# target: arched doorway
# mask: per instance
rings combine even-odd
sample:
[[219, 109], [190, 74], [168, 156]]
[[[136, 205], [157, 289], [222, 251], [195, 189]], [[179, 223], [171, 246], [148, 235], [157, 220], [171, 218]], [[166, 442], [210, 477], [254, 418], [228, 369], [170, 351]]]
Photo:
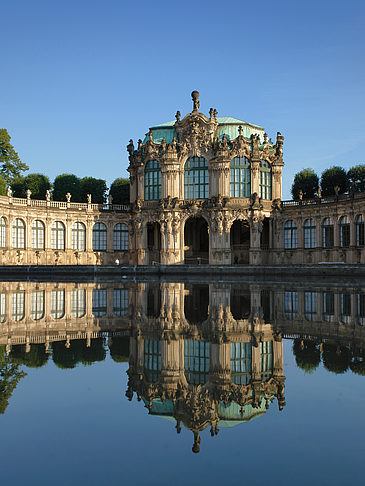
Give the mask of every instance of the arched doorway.
[[232, 225], [230, 232], [231, 259], [231, 263], [245, 264], [249, 264], [250, 234], [250, 227], [248, 221], [235, 220]]
[[155, 263], [159, 263], [160, 261], [161, 240], [161, 236], [160, 225], [158, 222], [148, 222], [147, 225], [147, 245], [149, 256], [149, 264], [151, 265]]
[[191, 217], [185, 222], [184, 237], [184, 260], [185, 264], [209, 264], [209, 238], [208, 225], [205, 219], [201, 217]]

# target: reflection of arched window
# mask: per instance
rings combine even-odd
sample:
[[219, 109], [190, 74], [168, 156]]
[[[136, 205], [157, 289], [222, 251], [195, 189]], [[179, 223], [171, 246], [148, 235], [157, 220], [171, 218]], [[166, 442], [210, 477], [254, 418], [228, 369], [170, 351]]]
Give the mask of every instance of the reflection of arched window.
[[24, 292], [14, 292], [12, 295], [12, 319], [15, 321], [19, 321], [23, 319], [25, 314], [25, 307]]
[[6, 318], [6, 295], [3, 291], [3, 293], [0, 293], [0, 321], [1, 323], [5, 322]]
[[260, 164], [260, 173], [259, 196], [263, 199], [270, 200], [272, 197], [272, 173], [270, 164], [266, 161], [262, 161]]
[[298, 293], [295, 291], [285, 291], [284, 294], [284, 313], [286, 318], [291, 320], [295, 318], [297, 316], [298, 310]]
[[350, 245], [350, 224], [347, 216], [342, 216], [339, 222], [339, 233], [340, 247], [349, 247]]
[[323, 295], [323, 319], [328, 322], [332, 321], [334, 317], [334, 293], [332, 292], [324, 292]]
[[44, 317], [44, 291], [33, 291], [31, 295], [31, 318], [35, 320], [38, 320]]
[[129, 299], [129, 293], [128, 289], [127, 289], [121, 288], [123, 289], [113, 289], [113, 311], [115, 315], [119, 316], [123, 316], [127, 314], [128, 313]]
[[144, 171], [144, 200], [159, 200], [161, 197], [161, 167], [158, 161], [154, 160], [150, 160], [146, 165]]
[[85, 225], [81, 222], [75, 222], [72, 227], [72, 249], [74, 250], [85, 251], [86, 247], [86, 229]]
[[187, 381], [191, 384], [204, 384], [207, 380], [209, 369], [209, 364], [210, 360], [209, 355], [209, 342], [194, 340], [184, 340], [184, 358], [185, 374]]
[[63, 223], [59, 221], [56, 221], [52, 223], [51, 230], [51, 248], [57, 250], [64, 250], [65, 246], [65, 227]]
[[92, 313], [93, 313], [95, 317], [100, 317], [105, 315], [107, 311], [106, 296], [106, 289], [95, 289], [93, 290], [92, 299]]
[[252, 343], [242, 343], [238, 342], [236, 343], [231, 343], [230, 348], [230, 357], [231, 377], [233, 382], [238, 385], [246, 385], [250, 382], [252, 370]]
[[357, 313], [358, 323], [362, 326], [365, 322], [365, 293], [360, 293], [362, 294], [356, 294], [356, 301]]
[[340, 296], [340, 305], [341, 317], [341, 321], [345, 323], [349, 323], [351, 319], [351, 295], [348, 293], [341, 293]]
[[332, 248], [334, 244], [334, 227], [329, 218], [325, 218], [323, 221], [322, 226], [322, 244], [323, 248]]
[[86, 311], [86, 294], [85, 289], [75, 289], [77, 290], [72, 290], [71, 295], [71, 316], [75, 318], [80, 318], [84, 316]]
[[293, 249], [297, 248], [297, 227], [294, 222], [294, 221], [290, 220], [285, 222], [284, 227], [284, 248], [287, 249]]
[[16, 218], [13, 224], [13, 248], [18, 249], [24, 249], [25, 247], [25, 225], [24, 221], [19, 218]]
[[56, 289], [58, 290], [52, 290], [51, 293], [51, 315], [54, 319], [58, 319], [63, 317], [65, 312], [65, 292], [63, 289], [61, 290]]
[[160, 375], [161, 371], [161, 341], [149, 339], [144, 339], [143, 355], [144, 353], [143, 361], [144, 369], [144, 373], [146, 377], [149, 382], [153, 382], [157, 381]]
[[45, 241], [45, 227], [43, 222], [39, 220], [35, 220], [32, 224], [32, 248], [35, 249], [42, 250], [44, 249]]
[[304, 292], [304, 314], [306, 319], [310, 321], [314, 321], [316, 317], [317, 309], [317, 293], [315, 292]]
[[93, 229], [93, 250], [98, 251], [105, 251], [107, 246], [107, 232], [106, 225], [103, 223], [95, 223]]
[[128, 228], [127, 225], [123, 224], [118, 224], [114, 226], [113, 235], [113, 245], [114, 251], [119, 251], [128, 250], [129, 248]]
[[264, 341], [260, 343], [260, 350], [262, 380], [267, 381], [272, 376], [273, 372], [273, 341]]
[[0, 246], [1, 248], [5, 248], [6, 246], [6, 221], [4, 217], [1, 217], [0, 220]]
[[365, 241], [364, 234], [365, 236], [364, 227], [364, 220], [361, 214], [356, 219], [356, 246], [364, 246]]
[[249, 160], [245, 157], [235, 157], [230, 163], [230, 197], [249, 197], [251, 193], [251, 188], [250, 165]]
[[209, 197], [209, 186], [208, 165], [205, 158], [197, 157], [189, 158], [185, 164], [184, 177], [184, 195], [185, 199], [205, 199]]
[[316, 246], [316, 227], [315, 223], [313, 219], [307, 219], [304, 223], [304, 230], [303, 234], [304, 244], [304, 248], [315, 248]]

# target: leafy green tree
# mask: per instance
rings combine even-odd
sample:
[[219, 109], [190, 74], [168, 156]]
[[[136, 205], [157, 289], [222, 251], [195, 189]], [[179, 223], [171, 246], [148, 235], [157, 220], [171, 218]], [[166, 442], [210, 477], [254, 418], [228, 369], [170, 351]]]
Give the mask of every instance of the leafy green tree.
[[105, 195], [107, 188], [106, 181], [101, 179], [96, 179], [92, 177], [85, 177], [80, 180], [81, 186], [81, 202], [87, 202], [87, 194], [92, 194], [92, 203], [101, 204], [105, 203]]
[[333, 344], [325, 343], [323, 347], [323, 353], [322, 355], [324, 367], [329, 371], [334, 373], [339, 374], [345, 373], [348, 369], [350, 362], [350, 355], [349, 350], [345, 347], [341, 346], [337, 346]]
[[53, 199], [57, 201], [66, 201], [66, 195], [69, 191], [72, 197], [71, 202], [81, 202], [81, 184], [80, 180], [76, 175], [70, 174], [63, 174], [56, 177], [53, 184]]
[[26, 352], [26, 345], [18, 345], [13, 347], [10, 355], [12, 359], [13, 357], [13, 362], [22, 365], [24, 365], [30, 368], [39, 368], [43, 366], [47, 363], [48, 359], [48, 355], [45, 351], [45, 348], [43, 344], [30, 344], [30, 351]]
[[110, 351], [110, 355], [115, 362], [129, 362], [129, 337], [113, 337], [111, 343], [109, 347]]
[[13, 196], [19, 198], [26, 198], [26, 188], [24, 180], [24, 177], [20, 176], [11, 183], [11, 187], [13, 192]]
[[17, 153], [14, 149], [10, 142], [11, 138], [6, 129], [0, 129], [0, 171], [6, 183], [10, 184], [21, 175], [21, 173], [29, 169], [27, 165], [21, 161]]
[[90, 365], [97, 361], [103, 361], [106, 356], [106, 351], [104, 346], [104, 342], [102, 338], [91, 339], [90, 347], [86, 347], [86, 340], [82, 339], [78, 340], [71, 340], [68, 349], [65, 345], [65, 341], [57, 342], [52, 343], [52, 352], [53, 360], [56, 366], [62, 369], [73, 369], [79, 362], [86, 366]]
[[347, 175], [348, 182], [349, 186], [349, 190], [350, 189], [355, 192], [361, 192], [365, 191], [365, 165], [359, 165], [352, 167], [348, 170]]
[[295, 339], [293, 345], [293, 352], [295, 356], [297, 366], [304, 370], [304, 371], [308, 373], [312, 373], [318, 366], [320, 362], [320, 352], [318, 344], [312, 341], [307, 340]]
[[20, 365], [14, 362], [12, 358], [6, 355], [5, 350], [5, 346], [1, 346], [0, 349], [0, 414], [4, 414], [6, 409], [8, 405], [9, 400], [14, 390], [21, 379], [26, 376], [26, 373], [22, 371], [19, 371]]
[[335, 186], [339, 187], [339, 194], [347, 193], [348, 187], [348, 180], [346, 171], [341, 167], [337, 166], [333, 166], [323, 172], [321, 176], [321, 188], [323, 196], [327, 196], [336, 195]]
[[110, 193], [113, 199], [113, 204], [129, 204], [130, 200], [130, 183], [129, 179], [123, 178], [116, 178], [111, 185], [110, 189]]
[[28, 188], [31, 192], [31, 199], [37, 199], [44, 200], [46, 197], [46, 191], [51, 189], [51, 185], [48, 177], [42, 174], [35, 174], [30, 174], [25, 177], [20, 177], [14, 181], [11, 185], [14, 197], [25, 198], [27, 193]]
[[5, 179], [3, 175], [0, 172], [0, 195], [6, 195], [6, 188], [7, 184]]
[[312, 168], [307, 168], [302, 170], [295, 175], [291, 190], [292, 195], [293, 199], [299, 199], [299, 194], [302, 190], [304, 199], [311, 199], [315, 197], [319, 184], [319, 180], [317, 175]]

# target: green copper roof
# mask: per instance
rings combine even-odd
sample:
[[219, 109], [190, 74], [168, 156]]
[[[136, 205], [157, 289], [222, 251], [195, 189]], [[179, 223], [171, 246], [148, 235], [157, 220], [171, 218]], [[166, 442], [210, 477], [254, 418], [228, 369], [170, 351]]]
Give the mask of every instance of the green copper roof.
[[[232, 124], [237, 125], [244, 124], [248, 124], [252, 127], [256, 128], [263, 131], [263, 127], [246, 122], [232, 117], [217, 117], [217, 122], [218, 120], [219, 125], [224, 124]], [[174, 127], [176, 120], [157, 125], [150, 127], [153, 129], [167, 127]]]

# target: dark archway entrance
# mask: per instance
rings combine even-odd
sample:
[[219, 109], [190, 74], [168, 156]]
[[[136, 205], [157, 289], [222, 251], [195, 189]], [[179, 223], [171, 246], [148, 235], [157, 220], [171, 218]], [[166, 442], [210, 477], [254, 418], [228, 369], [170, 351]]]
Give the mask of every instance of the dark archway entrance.
[[208, 225], [205, 219], [201, 217], [192, 217], [187, 220], [185, 224], [184, 235], [184, 260], [185, 264], [209, 264], [209, 238]]
[[235, 220], [232, 225], [230, 231], [231, 253], [232, 263], [245, 264], [249, 264], [250, 234], [250, 227], [248, 221]]
[[161, 237], [160, 224], [156, 222], [151, 223], [147, 223], [147, 244], [149, 255], [149, 264], [151, 265], [155, 263], [160, 263]]

